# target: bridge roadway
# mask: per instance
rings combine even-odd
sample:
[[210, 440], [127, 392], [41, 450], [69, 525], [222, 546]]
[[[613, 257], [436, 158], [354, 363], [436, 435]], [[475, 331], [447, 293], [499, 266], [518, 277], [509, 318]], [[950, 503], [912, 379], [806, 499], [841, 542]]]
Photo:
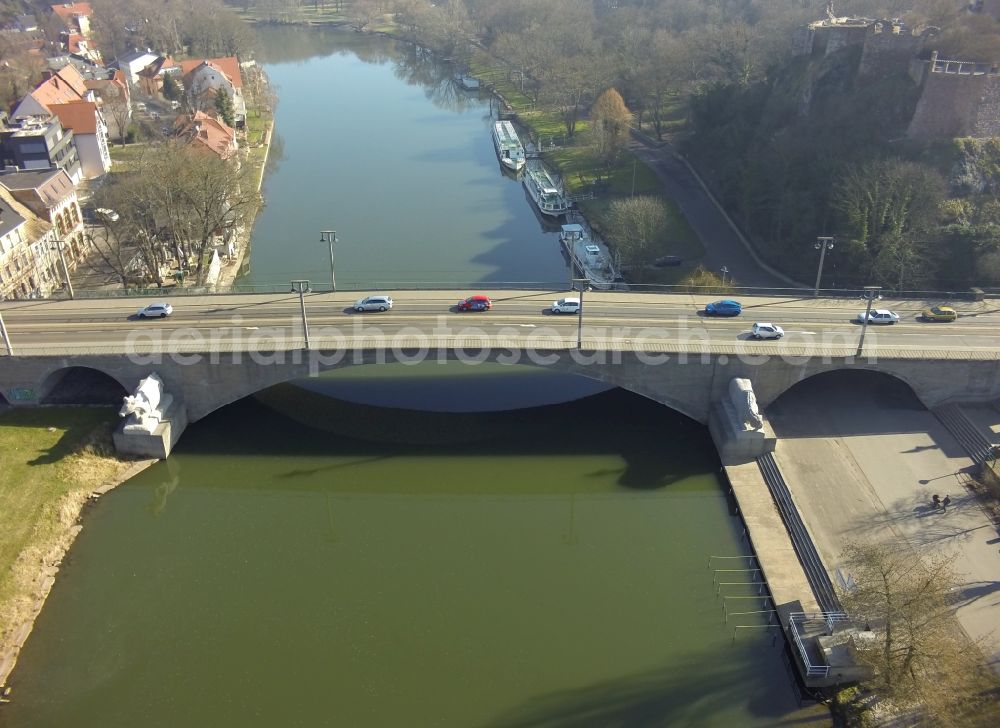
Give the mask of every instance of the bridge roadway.
[[[141, 351], [271, 350], [300, 348], [303, 344], [298, 294], [242, 294], [202, 296], [170, 296], [175, 313], [166, 320], [136, 320], [135, 311], [151, 299], [124, 298], [3, 302], [0, 307], [16, 355], [107, 354]], [[865, 302], [855, 299], [740, 297], [745, 311], [737, 318], [704, 317], [704, 305], [716, 297], [704, 295], [596, 292], [584, 294], [583, 348], [618, 348], [627, 350], [804, 355], [848, 355], [856, 348], [861, 328], [854, 320]], [[385, 313], [356, 314], [351, 308], [359, 292], [306, 294], [305, 301], [312, 348], [385, 344], [403, 346], [534, 346], [553, 349], [575, 348], [578, 324], [576, 315], [552, 315], [547, 309], [564, 291], [484, 291], [495, 300], [491, 312], [458, 314], [452, 307], [470, 291], [394, 291], [395, 309]], [[1000, 359], [1000, 308], [990, 301], [954, 303], [961, 317], [954, 323], [926, 323], [917, 318], [922, 308], [940, 301], [882, 301], [877, 305], [897, 311], [902, 319], [893, 326], [869, 326], [865, 354], [888, 354], [897, 358]], [[748, 329], [755, 320], [780, 324], [787, 334], [781, 341], [751, 342]]]

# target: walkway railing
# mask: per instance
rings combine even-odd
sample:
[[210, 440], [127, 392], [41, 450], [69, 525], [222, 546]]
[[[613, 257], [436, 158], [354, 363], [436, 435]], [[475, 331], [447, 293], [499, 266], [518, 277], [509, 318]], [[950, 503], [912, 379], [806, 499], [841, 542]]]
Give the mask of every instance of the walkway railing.
[[[789, 626], [797, 649], [805, 667], [807, 677], [824, 678], [828, 676], [830, 667], [825, 663], [818, 663], [813, 660], [808, 647], [813, 637], [823, 634], [832, 635], [838, 625], [851, 623], [847, 613], [839, 612], [801, 613], [793, 613], [789, 619]], [[812, 630], [808, 627], [817, 628]], [[808, 645], [806, 639], [810, 640]]]

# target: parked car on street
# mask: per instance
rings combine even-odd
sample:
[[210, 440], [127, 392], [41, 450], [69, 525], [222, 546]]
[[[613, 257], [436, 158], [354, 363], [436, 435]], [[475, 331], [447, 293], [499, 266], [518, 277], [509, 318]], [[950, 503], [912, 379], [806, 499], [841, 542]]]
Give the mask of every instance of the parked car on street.
[[119, 217], [118, 213], [111, 209], [105, 208], [96, 208], [94, 211], [95, 217], [99, 219], [114, 222], [118, 221]]
[[142, 319], [147, 318], [164, 318], [172, 314], [173, 311], [171, 303], [162, 302], [147, 305], [140, 309], [137, 313], [138, 318]]
[[732, 300], [725, 299], [711, 303], [705, 306], [705, 314], [712, 316], [736, 316], [740, 314], [742, 310], [742, 306], [739, 302]]
[[353, 305], [356, 312], [378, 311], [383, 312], [393, 308], [393, 300], [390, 296], [378, 294], [366, 297], [359, 300]]
[[458, 302], [455, 308], [459, 311], [486, 311], [492, 308], [492, 301], [487, 295], [478, 294]]
[[683, 259], [675, 255], [666, 255], [656, 259], [653, 264], [656, 267], [675, 267], [679, 266], [683, 263]]
[[756, 339], [781, 339], [784, 335], [784, 331], [780, 326], [770, 323], [758, 322], [753, 324], [751, 331], [751, 336]]
[[925, 321], [934, 322], [952, 322], [956, 320], [958, 316], [956, 311], [952, 308], [947, 306], [936, 306], [923, 310], [921, 316]]
[[552, 303], [551, 312], [555, 314], [568, 313], [580, 313], [581, 303], [579, 297], [566, 297]]
[[[899, 319], [899, 315], [893, 311], [882, 309], [876, 309], [870, 311], [868, 318], [868, 324], [895, 324]], [[863, 312], [858, 315], [857, 320], [863, 324], [865, 320], [865, 313]]]

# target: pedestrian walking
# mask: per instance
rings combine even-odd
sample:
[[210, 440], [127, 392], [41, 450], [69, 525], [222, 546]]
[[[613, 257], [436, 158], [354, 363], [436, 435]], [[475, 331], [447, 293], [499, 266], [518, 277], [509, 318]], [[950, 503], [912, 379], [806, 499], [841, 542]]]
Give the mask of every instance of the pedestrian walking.
[[936, 510], [940, 508], [941, 502], [940, 496], [937, 494], [932, 495], [932, 508]]
[[942, 501], [942, 508], [946, 513], [947, 507], [951, 501], [950, 496], [946, 495], [945, 496]]

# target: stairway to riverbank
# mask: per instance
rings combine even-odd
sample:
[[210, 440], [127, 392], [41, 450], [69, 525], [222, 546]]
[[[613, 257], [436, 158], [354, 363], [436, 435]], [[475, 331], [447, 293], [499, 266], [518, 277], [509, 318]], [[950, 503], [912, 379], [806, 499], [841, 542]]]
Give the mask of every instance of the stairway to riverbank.
[[932, 409], [933, 413], [964, 449], [977, 466], [992, 458], [993, 443], [969, 418], [962, 410], [958, 404], [948, 404]]
[[811, 538], [792, 499], [791, 494], [772, 453], [767, 453], [757, 458], [758, 465], [780, 515], [789, 533], [794, 548], [818, 603], [823, 612], [839, 612], [841, 607], [827, 572]]

